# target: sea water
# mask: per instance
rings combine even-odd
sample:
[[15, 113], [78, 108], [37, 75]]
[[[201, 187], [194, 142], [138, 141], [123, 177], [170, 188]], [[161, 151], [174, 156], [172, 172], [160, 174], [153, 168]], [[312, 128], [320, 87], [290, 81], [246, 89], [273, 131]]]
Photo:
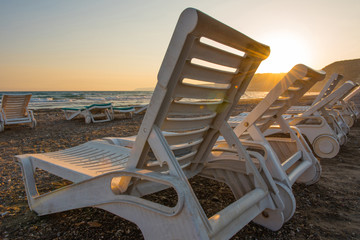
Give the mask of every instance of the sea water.
[[[148, 104], [150, 101], [153, 91], [32, 91], [28, 92], [0, 92], [0, 95], [7, 94], [22, 94], [31, 93], [32, 97], [28, 107], [31, 109], [50, 109], [68, 107], [80, 107], [95, 104], [107, 103], [111, 103], [115, 106], [138, 106]], [[257, 98], [263, 98], [266, 94], [266, 92], [247, 92], [241, 97], [246, 99]]]

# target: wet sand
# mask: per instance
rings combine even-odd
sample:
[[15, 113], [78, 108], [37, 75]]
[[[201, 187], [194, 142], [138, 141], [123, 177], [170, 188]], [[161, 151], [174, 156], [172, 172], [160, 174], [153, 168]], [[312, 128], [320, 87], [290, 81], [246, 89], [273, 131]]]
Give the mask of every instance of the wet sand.
[[[111, 122], [92, 124], [85, 124], [84, 119], [65, 120], [63, 114], [60, 110], [35, 110], [35, 116], [38, 121], [38, 125], [34, 130], [25, 125], [17, 125], [5, 128], [4, 132], [0, 133], [0, 228], [0, 239], [142, 239], [142, 234], [136, 225], [119, 217], [99, 209], [87, 208], [63, 212], [39, 217], [28, 208], [20, 167], [14, 163], [13, 156], [17, 154], [50, 152], [75, 146], [91, 140], [110, 136], [121, 137], [137, 134], [143, 115], [135, 115], [133, 119], [123, 119], [117, 118]], [[334, 159], [320, 159], [323, 170], [322, 176], [319, 182], [311, 186], [295, 184], [293, 190], [297, 204], [297, 209], [292, 219], [286, 223], [280, 231], [273, 232], [251, 222], [231, 239], [360, 239], [360, 169], [359, 165], [360, 153], [360, 123], [356, 122], [348, 137], [348, 143], [342, 147], [340, 153]], [[226, 185], [204, 179], [200, 177], [195, 177], [190, 181], [201, 203], [208, 214], [218, 211], [234, 201], [230, 190]], [[39, 191], [44, 192], [67, 184], [67, 182], [41, 171], [36, 177], [39, 183]], [[234, 110], [233, 115], [243, 111], [249, 111], [255, 106], [256, 100], [246, 100]], [[151, 196], [154, 201], [161, 202], [174, 199], [174, 192], [166, 190], [162, 192], [161, 196]]]

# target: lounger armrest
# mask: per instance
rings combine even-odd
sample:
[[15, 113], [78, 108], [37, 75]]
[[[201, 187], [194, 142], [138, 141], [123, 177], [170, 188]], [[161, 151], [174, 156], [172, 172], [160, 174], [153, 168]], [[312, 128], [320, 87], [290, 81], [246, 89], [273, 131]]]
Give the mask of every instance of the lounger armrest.
[[[100, 208], [109, 204], [124, 203], [128, 204], [129, 207], [142, 208], [165, 215], [170, 216], [176, 215], [182, 208], [186, 194], [191, 194], [186, 192], [186, 188], [180, 180], [173, 176], [166, 175], [151, 171], [142, 169], [125, 169], [125, 170], [113, 172], [102, 175], [70, 185], [54, 191], [48, 194], [44, 194], [33, 198], [31, 202], [32, 209], [40, 215], [42, 215], [74, 209], [92, 206]], [[174, 188], [178, 196], [178, 201], [176, 207], [169, 207], [143, 199], [139, 197], [126, 194], [118, 194], [115, 184], [117, 179], [124, 176], [141, 179], [167, 185]], [[60, 203], [55, 205], [54, 202]]]
[[0, 117], [0, 121], [3, 122], [4, 122], [5, 116], [4, 118], [5, 114], [3, 108], [1, 108]]
[[103, 138], [104, 141], [105, 139], [108, 143], [120, 146], [132, 148], [134, 146], [135, 142], [137, 136], [135, 135], [136, 136], [123, 137], [119, 138], [115, 137], [109, 137]]
[[30, 114], [31, 119], [34, 120], [35, 118], [34, 117], [33, 110], [31, 110], [27, 108], [26, 107], [26, 112], [27, 110], [28, 114]]
[[319, 122], [323, 122], [324, 120], [325, 119], [321, 116], [295, 116], [293, 117], [292, 117], [285, 119], [289, 124], [289, 125], [294, 126], [303, 120], [313, 119], [314, 120], [318, 120]]

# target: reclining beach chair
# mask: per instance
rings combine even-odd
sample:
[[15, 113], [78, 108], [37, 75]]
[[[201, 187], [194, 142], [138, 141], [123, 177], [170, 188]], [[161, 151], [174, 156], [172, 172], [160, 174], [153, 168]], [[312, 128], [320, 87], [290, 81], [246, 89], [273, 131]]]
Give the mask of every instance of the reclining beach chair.
[[[313, 154], [306, 141], [302, 136], [300, 131], [294, 126], [290, 126], [282, 115], [294, 104], [317, 82], [323, 79], [326, 74], [322, 71], [318, 72], [299, 64], [294, 67], [267, 95], [250, 113], [230, 119], [230, 125], [235, 126], [234, 132], [244, 145], [251, 149], [255, 148], [264, 152], [266, 164], [270, 172], [274, 179], [284, 184], [290, 188], [296, 182], [308, 184], [313, 184], [319, 180], [321, 172], [321, 167], [319, 162]], [[274, 127], [276, 133], [283, 133], [288, 135], [276, 135], [276, 136], [269, 134]], [[218, 145], [221, 146], [221, 140]]]
[[346, 123], [349, 127], [352, 127], [357, 119], [360, 117], [360, 111], [353, 100], [354, 99], [356, 98], [360, 91], [360, 87], [357, 83], [355, 85], [348, 94], [345, 94], [344, 97], [340, 98], [332, 108], [338, 111], [339, 111], [341, 115], [344, 119]]
[[343, 99], [345, 103], [347, 103], [349, 107], [350, 107], [352, 111], [356, 116], [357, 119], [360, 118], [360, 93], [359, 95], [360, 89], [360, 87], [357, 83], [357, 86], [354, 90]]
[[287, 116], [287, 120], [291, 126], [297, 126], [303, 134], [312, 145], [313, 150], [316, 155], [322, 158], [331, 158], [337, 155], [340, 149], [340, 146], [346, 143], [347, 139], [346, 134], [349, 130], [344, 120], [340, 121], [344, 124], [339, 123], [334, 117], [335, 114], [330, 115], [332, 107], [336, 102], [350, 91], [355, 85], [350, 81], [346, 81], [343, 85], [326, 97], [311, 107], [304, 108], [304, 112], [298, 115], [292, 116], [291, 117]]
[[146, 111], [148, 107], [148, 104], [143, 105], [135, 106], [136, 110], [135, 109], [135, 114], [138, 114]]
[[[320, 101], [331, 93], [339, 82], [340, 82], [341, 79], [343, 79], [343, 75], [342, 75], [335, 73], [331, 75], [331, 76], [324, 86], [322, 90], [317, 96], [311, 104], [310, 106], [314, 105], [315, 104]], [[297, 114], [302, 113], [307, 110], [308, 106], [309, 105], [304, 105], [306, 106], [292, 106], [287, 110], [286, 114]]]
[[[228, 239], [255, 217], [257, 222], [274, 230], [279, 229], [284, 221], [284, 197], [294, 199], [291, 190], [280, 192], [270, 175], [260, 154], [246, 151], [227, 123], [231, 111], [244, 92], [261, 61], [269, 55], [269, 48], [253, 40], [231, 28], [194, 9], [187, 9], [181, 15], [158, 75], [158, 82], [132, 149], [110, 144], [104, 140], [95, 140], [72, 148], [50, 153], [19, 155], [15, 158], [22, 168], [26, 191], [30, 208], [41, 215], [90, 206], [100, 208], [120, 216], [137, 224], [147, 239]], [[234, 192], [237, 200], [211, 217], [207, 217], [187, 179], [199, 174], [208, 175], [217, 174], [216, 178], [226, 182]], [[38, 168], [74, 182], [73, 184], [40, 196], [35, 186], [34, 171]], [[168, 206], [150, 201], [140, 197], [171, 187], [177, 192], [177, 202], [175, 206]], [[221, 132], [235, 153], [235, 158], [222, 160], [211, 160], [217, 156], [211, 151]], [[238, 55], [206, 43], [205, 40], [211, 40], [241, 51], [243, 55]], [[194, 63], [197, 59], [231, 68], [227, 71]], [[152, 157], [148, 155], [149, 151], [153, 153]]]
[[133, 113], [135, 112], [135, 108], [133, 107], [114, 107], [112, 108], [114, 113], [113, 112], [114, 118], [116, 113], [125, 115], [126, 117], [131, 118], [133, 117]]
[[32, 128], [36, 127], [36, 119], [34, 118], [33, 111], [28, 109], [28, 105], [30, 101], [32, 94], [3, 94], [2, 99], [1, 105], [0, 120], [0, 132], [4, 131], [5, 125], [18, 124], [26, 123], [30, 123], [30, 127]]
[[87, 106], [86, 106], [79, 108], [62, 108], [63, 111], [65, 116], [66, 120], [71, 120], [78, 116], [83, 116], [85, 119], [85, 123], [88, 124], [92, 122], [94, 123], [101, 122], [105, 122], [110, 121], [114, 119], [114, 116], [113, 107], [111, 103], [107, 103], [103, 104], [94, 104]]
[[[352, 127], [356, 119], [354, 111], [349, 104], [342, 100], [346, 95], [350, 94], [349, 89], [345, 92], [338, 92], [338, 97], [331, 101], [326, 107], [329, 116], [333, 118], [346, 134], [348, 133], [350, 127]], [[294, 115], [302, 113], [309, 109], [310, 106], [293, 106], [288, 110], [286, 114]], [[332, 92], [331, 88], [328, 88], [325, 94], [320, 93], [314, 101], [312, 105], [320, 101], [326, 97]], [[342, 75], [338, 75], [336, 82], [343, 78]], [[333, 74], [332, 77], [336, 75], [338, 74]]]
[[[312, 106], [298, 106], [297, 109], [291, 111], [287, 110], [284, 116], [291, 126], [295, 126], [300, 129], [302, 136], [303, 134], [312, 146], [313, 151], [318, 157], [325, 158], [332, 158], [336, 156], [340, 150], [340, 146], [345, 144], [347, 140], [346, 134], [349, 132], [349, 128], [346, 123], [347, 116], [343, 117], [343, 113], [334, 112], [333, 108], [334, 104], [348, 94], [355, 85], [351, 82], [348, 81], [336, 90], [322, 99]], [[242, 121], [246, 114], [242, 114], [229, 120], [231, 121], [233, 126]], [[266, 134], [272, 134], [281, 130], [271, 129], [266, 132]]]

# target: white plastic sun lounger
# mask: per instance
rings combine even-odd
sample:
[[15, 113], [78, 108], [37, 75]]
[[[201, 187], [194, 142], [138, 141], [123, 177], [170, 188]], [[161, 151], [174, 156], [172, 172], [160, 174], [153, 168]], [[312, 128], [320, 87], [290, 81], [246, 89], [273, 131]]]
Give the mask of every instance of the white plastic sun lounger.
[[[336, 95], [334, 95], [332, 100], [328, 102], [324, 109], [326, 109], [328, 113], [324, 116], [330, 116], [335, 120], [327, 121], [330, 122], [335, 121], [336, 123], [342, 130], [346, 134], [348, 134], [350, 126], [351, 128], [356, 120], [356, 116], [351, 108], [351, 106], [342, 100], [348, 95], [350, 95], [350, 92], [356, 87], [350, 88], [344, 88], [347, 90], [338, 90]], [[287, 112], [287, 114], [294, 115], [298, 114], [303, 113], [308, 110], [311, 106], [297, 106], [290, 108]], [[330, 94], [323, 95], [320, 99], [321, 92], [317, 99], [322, 100]], [[316, 99], [312, 105], [318, 102]]]
[[[300, 129], [302, 133], [308, 140], [312, 144], [314, 153], [320, 157], [325, 158], [331, 158], [337, 155], [340, 149], [340, 146], [346, 143], [346, 134], [347, 130], [333, 117], [336, 114], [330, 115], [332, 108], [337, 101], [342, 98], [355, 86], [351, 81], [347, 81], [341, 86], [326, 97], [314, 105], [306, 109], [302, 114], [288, 118], [289, 124], [291, 125], [295, 125]], [[340, 122], [344, 123], [344, 119]]]
[[134, 111], [135, 113], [135, 108], [133, 107], [113, 107], [114, 116], [114, 118], [116, 113], [125, 115], [128, 118], [132, 118], [133, 116]]
[[356, 98], [360, 91], [360, 87], [358, 84], [354, 84], [356, 85], [346, 94], [336, 102], [332, 108], [340, 112], [341, 115], [344, 119], [346, 124], [350, 127], [352, 127], [357, 119], [360, 117], [360, 110], [352, 100]]
[[30, 101], [32, 94], [3, 94], [2, 99], [0, 113], [0, 132], [4, 131], [5, 125], [18, 124], [26, 123], [30, 123], [30, 127], [32, 128], [36, 127], [37, 122], [33, 115], [33, 111], [28, 109], [28, 105]]
[[63, 111], [65, 116], [66, 120], [71, 120], [78, 116], [83, 116], [85, 119], [85, 123], [88, 124], [92, 122], [94, 123], [101, 122], [105, 122], [110, 121], [114, 119], [114, 116], [113, 107], [111, 103], [107, 103], [103, 104], [94, 104], [87, 106], [86, 106], [79, 108], [62, 108]]
[[[335, 73], [331, 75], [329, 79], [324, 86], [322, 90], [317, 96], [311, 104], [311, 106], [315, 104], [320, 101], [331, 93], [343, 77], [343, 75]], [[306, 105], [304, 106], [292, 106], [287, 110], [286, 114], [296, 114], [303, 113], [304, 111], [304, 107], [305, 109], [309, 106]]]
[[[286, 113], [286, 114], [295, 115], [305, 112], [309, 107], [315, 104], [323, 99], [333, 92], [334, 89], [339, 82], [343, 79], [343, 75], [342, 75], [335, 73], [331, 75], [331, 76], [318, 96], [314, 99], [313, 103], [309, 106], [292, 106]], [[330, 114], [328, 115], [334, 119], [328, 122], [336, 121], [336, 123], [342, 130], [346, 134], [348, 133], [349, 129], [348, 125], [347, 125], [345, 120], [342, 115], [338, 113], [339, 112], [334, 110], [327, 107], [325, 108], [329, 111], [326, 111]]]
[[[298, 129], [294, 126], [290, 126], [282, 115], [294, 104], [317, 82], [323, 79], [326, 74], [322, 71], [318, 72], [299, 64], [294, 67], [267, 95], [253, 110], [238, 121], [234, 118], [229, 119], [230, 125], [235, 126], [234, 131], [237, 137], [250, 149], [254, 148], [264, 151], [265, 160], [268, 168], [274, 179], [284, 184], [290, 188], [295, 182], [299, 182], [307, 184], [313, 184], [319, 180], [321, 172], [321, 167], [319, 162], [315, 157]], [[277, 132], [288, 134], [289, 136], [278, 135], [274, 137], [268, 134], [270, 128], [275, 128]], [[292, 211], [296, 211], [293, 207]], [[274, 125], [275, 123], [279, 126]]]
[[[336, 113], [331, 114], [331, 110], [334, 101], [335, 102], [355, 86], [350, 82], [346, 83], [332, 93], [315, 104], [311, 106], [302, 106], [303, 113], [296, 115], [285, 114], [283, 117], [288, 121], [291, 126], [296, 126], [312, 146], [313, 153], [322, 158], [332, 158], [336, 156], [340, 150], [340, 146], [345, 144], [347, 140], [346, 135], [349, 129], [341, 115]], [[230, 124], [234, 127], [245, 118], [248, 113], [243, 113], [238, 116], [230, 118]], [[277, 133], [279, 130], [273, 128], [268, 130], [265, 134], [267, 135]], [[296, 112], [300, 112], [299, 107]]]
[[135, 106], [136, 110], [135, 109], [135, 114], [138, 114], [146, 111], [148, 107], [148, 104], [143, 105]]
[[360, 117], [360, 93], [360, 87], [358, 84], [357, 87], [353, 89], [353, 91], [344, 98], [343, 101], [348, 104], [348, 105], [351, 109], [351, 110], [355, 115], [358, 120]]
[[[90, 206], [100, 208], [120, 216], [137, 224], [146, 239], [228, 239], [255, 217], [257, 222], [274, 230], [279, 229], [284, 221], [284, 197], [294, 198], [291, 191], [279, 190], [270, 175], [260, 154], [246, 151], [227, 123], [231, 111], [244, 92], [261, 61], [269, 55], [269, 48], [253, 40], [231, 28], [194, 9], [186, 9], [180, 17], [158, 75], [158, 82], [134, 145], [131, 149], [110, 144], [103, 140], [92, 141], [79, 146], [51, 153], [19, 155], [15, 158], [22, 168], [29, 205], [31, 209], [41, 215]], [[226, 182], [233, 191], [237, 200], [210, 218], [207, 217], [187, 178], [200, 174]], [[34, 172], [38, 168], [69, 180], [74, 184], [40, 196], [35, 185]], [[169, 207], [140, 197], [170, 187], [177, 192], [177, 204]], [[212, 149], [221, 132], [234, 153], [232, 159], [222, 160], [213, 160], [219, 152], [213, 153]], [[241, 56], [203, 42], [208, 39], [241, 51]], [[198, 64], [194, 60], [200, 60], [229, 67], [230, 72]], [[147, 158], [150, 150], [154, 153], [155, 158]]]

